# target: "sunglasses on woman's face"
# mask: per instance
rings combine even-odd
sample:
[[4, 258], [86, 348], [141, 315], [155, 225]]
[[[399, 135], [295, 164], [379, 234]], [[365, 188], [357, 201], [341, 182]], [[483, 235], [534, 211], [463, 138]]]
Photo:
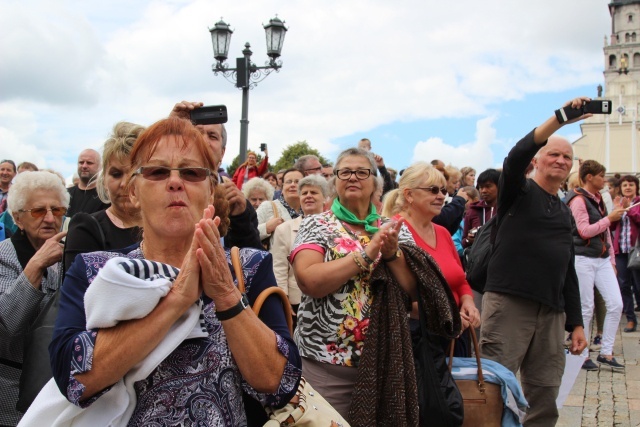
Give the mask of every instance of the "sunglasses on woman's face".
[[442, 193], [442, 195], [446, 196], [447, 194], [447, 190], [445, 187], [431, 186], [429, 187], [416, 187], [416, 189], [427, 191], [434, 195], [438, 195], [438, 193]]
[[135, 173], [140, 175], [144, 178], [151, 181], [162, 181], [168, 179], [172, 170], [177, 170], [181, 180], [189, 182], [201, 182], [211, 175], [211, 170], [207, 168], [197, 167], [171, 168], [160, 166], [149, 166], [138, 168]]
[[41, 218], [46, 216], [47, 212], [51, 211], [52, 215], [56, 217], [60, 217], [65, 215], [68, 209], [64, 207], [60, 207], [46, 208], [42, 207], [40, 208], [34, 208], [26, 210], [20, 208], [19, 212], [29, 212], [33, 218]]

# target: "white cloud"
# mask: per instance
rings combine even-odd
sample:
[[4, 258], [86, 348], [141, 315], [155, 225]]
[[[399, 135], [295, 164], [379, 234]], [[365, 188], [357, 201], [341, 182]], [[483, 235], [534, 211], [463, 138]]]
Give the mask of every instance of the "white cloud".
[[421, 141], [416, 144], [413, 153], [413, 162], [420, 161], [430, 162], [432, 160], [439, 159], [448, 164], [461, 168], [467, 166], [472, 166], [479, 172], [491, 167], [497, 167], [493, 157], [492, 145], [496, 144], [496, 130], [492, 125], [496, 118], [494, 117], [488, 117], [477, 121], [476, 128], [476, 137], [474, 141], [457, 146], [448, 145], [441, 137], [431, 137], [425, 141]]
[[[410, 0], [394, 4], [383, 0], [271, 2], [193, 1], [157, 0], [130, 4], [119, 0], [96, 5], [61, 0], [55, 4], [42, 0], [3, 2], [0, 6], [0, 122], [0, 153], [16, 159], [55, 164], [66, 175], [73, 172], [76, 154], [86, 147], [99, 148], [116, 120], [126, 120], [147, 124], [167, 115], [174, 103], [183, 99], [226, 104], [230, 113], [227, 163], [238, 149], [241, 95], [238, 89], [210, 71], [213, 58], [208, 30], [222, 15], [235, 31], [231, 40], [230, 65], [234, 65], [246, 41], [252, 42], [253, 61], [260, 66], [266, 59], [262, 24], [277, 13], [289, 26], [283, 50], [284, 67], [250, 91], [249, 116], [249, 145], [253, 148], [266, 141], [275, 160], [286, 145], [305, 139], [327, 156], [338, 152], [333, 139], [388, 123], [425, 119], [490, 114], [485, 107], [539, 92], [564, 90], [602, 80], [602, 38], [609, 30], [608, 0], [545, 0], [522, 2], [459, 0], [454, 3], [431, 0]], [[451, 152], [465, 160], [491, 159], [491, 147], [473, 146]], [[14, 114], [22, 114], [24, 119], [12, 120]], [[581, 22], [571, 26], [577, 13]], [[414, 147], [398, 147], [408, 153]], [[450, 156], [452, 163], [465, 163]]]

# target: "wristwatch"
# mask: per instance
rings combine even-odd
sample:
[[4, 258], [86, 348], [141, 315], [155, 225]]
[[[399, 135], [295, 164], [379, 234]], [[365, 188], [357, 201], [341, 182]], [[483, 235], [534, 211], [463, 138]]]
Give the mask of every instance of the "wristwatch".
[[385, 258], [381, 259], [385, 262], [391, 262], [402, 256], [402, 250], [400, 249], [398, 249], [393, 255], [387, 258]]
[[233, 307], [223, 311], [216, 311], [215, 313], [217, 318], [221, 321], [228, 320], [236, 316], [242, 312], [246, 308], [250, 307], [250, 303], [246, 295], [243, 292], [241, 298], [237, 304]]

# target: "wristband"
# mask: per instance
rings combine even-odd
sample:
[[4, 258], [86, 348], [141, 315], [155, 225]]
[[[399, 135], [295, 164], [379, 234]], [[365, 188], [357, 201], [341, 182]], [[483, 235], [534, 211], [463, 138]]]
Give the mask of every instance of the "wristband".
[[374, 262], [374, 260], [370, 257], [369, 257], [364, 249], [360, 252], [360, 254], [365, 262], [369, 265], [373, 264]]
[[242, 297], [237, 304], [229, 309], [221, 311], [216, 311], [215, 313], [217, 318], [221, 321], [228, 320], [236, 316], [242, 312], [246, 308], [250, 307], [250, 304], [246, 294], [242, 293]]
[[358, 258], [356, 254], [356, 252], [351, 252], [352, 256], [353, 259], [355, 263], [362, 272], [368, 271], [368, 268], [363, 265], [362, 263]]

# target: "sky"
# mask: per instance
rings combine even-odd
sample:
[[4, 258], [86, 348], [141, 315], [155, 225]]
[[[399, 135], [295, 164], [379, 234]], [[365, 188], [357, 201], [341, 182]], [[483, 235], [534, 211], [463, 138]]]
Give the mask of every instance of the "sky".
[[[148, 125], [168, 115], [176, 101], [202, 101], [206, 105], [225, 104], [229, 112], [227, 152], [222, 165], [229, 164], [239, 151], [241, 91], [221, 76], [210, 72], [214, 59], [209, 28], [222, 18], [233, 30], [229, 54], [231, 67], [247, 42], [251, 43], [253, 62], [262, 66], [267, 60], [263, 25], [277, 15], [288, 27], [281, 58], [284, 65], [249, 92], [249, 149], [258, 150], [261, 143], [267, 143], [273, 164], [288, 145], [304, 140], [330, 160], [365, 136], [389, 166], [401, 170], [416, 161], [438, 158], [457, 167], [472, 166], [479, 170], [500, 165], [511, 146], [565, 102], [579, 95], [595, 97], [597, 84], [603, 84], [604, 41], [611, 27], [607, 0], [538, 0], [533, 2], [494, 0], [461, 0], [444, 2], [435, 0], [269, 1], [151, 0], [98, 2], [91, 0], [0, 0], [0, 159], [30, 162], [54, 169], [69, 177], [75, 172], [77, 155], [84, 147], [100, 150], [115, 123], [122, 120]], [[558, 132], [573, 141], [581, 134], [578, 125], [569, 125]]]

